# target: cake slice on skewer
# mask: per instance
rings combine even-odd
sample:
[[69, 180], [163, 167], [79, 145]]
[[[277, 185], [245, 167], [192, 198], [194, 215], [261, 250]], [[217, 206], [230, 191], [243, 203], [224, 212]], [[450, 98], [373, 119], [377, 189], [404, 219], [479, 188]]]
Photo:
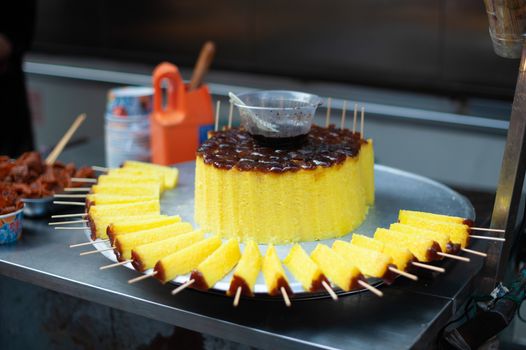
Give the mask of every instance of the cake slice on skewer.
[[148, 217], [143, 219], [135, 220], [134, 221], [133, 217], [125, 221], [111, 222], [107, 227], [107, 232], [108, 236], [115, 237], [119, 235], [134, 232], [165, 226], [181, 222], [181, 218], [178, 214], [173, 216], [168, 216]]
[[407, 216], [401, 218], [400, 223], [406, 224], [414, 227], [427, 229], [428, 230], [441, 232], [449, 235], [452, 242], [458, 244], [460, 244], [461, 248], [466, 248], [469, 243], [470, 233], [468, 225], [449, 222], [432, 220], [421, 217], [415, 216]]
[[130, 196], [116, 195], [100, 193], [88, 194], [85, 196], [86, 200], [86, 206], [88, 209], [92, 206], [96, 205], [119, 204], [132, 203], [148, 201], [157, 200], [160, 198], [153, 196]]
[[108, 186], [119, 185], [125, 183], [128, 185], [149, 185], [158, 187], [160, 191], [164, 190], [164, 182], [157, 177], [153, 176], [148, 176], [144, 175], [140, 176], [126, 175], [127, 176], [119, 175], [102, 175], [98, 177], [98, 184], [104, 187], [104, 185]]
[[399, 214], [399, 218], [400, 222], [405, 221], [409, 217], [417, 217], [430, 220], [446, 222], [464, 225], [468, 226], [470, 230], [480, 231], [495, 232], [502, 233], [506, 231], [502, 229], [485, 228], [479, 227], [474, 227], [474, 222], [470, 219], [454, 216], [424, 212], [418, 211], [404, 210], [400, 210]]
[[107, 194], [125, 196], [149, 196], [157, 198], [161, 197], [160, 196], [160, 189], [157, 185], [147, 184], [139, 184], [135, 185], [125, 184], [119, 183], [121, 184], [109, 184], [101, 185], [97, 184], [92, 186], [91, 189], [92, 193], [99, 194]]
[[147, 171], [151, 171], [158, 174], [163, 176], [164, 178], [165, 187], [168, 189], [171, 189], [176, 187], [178, 179], [178, 175], [179, 173], [177, 168], [170, 167], [154, 164], [136, 161], [125, 161], [123, 165], [124, 169], [130, 168], [134, 169], [138, 169]]
[[245, 244], [245, 248], [240, 260], [235, 269], [226, 295], [235, 296], [234, 302], [234, 306], [237, 306], [241, 294], [248, 296], [254, 296], [254, 287], [260, 271], [261, 271], [262, 257], [257, 244], [255, 241], [249, 241]]
[[169, 238], [137, 246], [132, 249], [131, 254], [131, 261], [134, 268], [138, 271], [142, 272], [155, 266], [156, 262], [167, 256], [198, 242], [204, 240], [204, 233], [200, 230], [185, 233]]
[[375, 232], [374, 239], [386, 243], [395, 244], [400, 247], [406, 247], [420, 262], [429, 262], [442, 259], [437, 253], [441, 250], [439, 244], [432, 240], [427, 238], [416, 236], [410, 236], [401, 232], [389, 230], [382, 228], [378, 228]]
[[283, 261], [284, 264], [292, 274], [302, 285], [306, 291], [315, 292], [326, 289], [328, 291], [333, 299], [338, 300], [336, 295], [330, 286], [328, 280], [322, 272], [319, 267], [309, 256], [299, 244], [295, 244], [290, 250], [288, 255]]
[[222, 243], [220, 237], [214, 236], [201, 241], [200, 241], [174, 253], [164, 257], [157, 262], [152, 273], [157, 279], [164, 283], [169, 281], [180, 275], [188, 273], [194, 269], [205, 259], [217, 249]]
[[204, 290], [211, 288], [222, 278], [232, 270], [238, 262], [241, 256], [241, 253], [237, 239], [232, 238], [223, 244], [203, 261], [191, 272], [190, 280], [194, 280], [193, 285], [194, 288]]
[[193, 228], [191, 224], [187, 222], [180, 222], [147, 230], [139, 231], [121, 235], [118, 235], [110, 238], [115, 248], [115, 253], [119, 261], [128, 260], [131, 258], [131, 250], [138, 246], [162, 240], [193, 231]]
[[262, 262], [262, 271], [268, 290], [268, 294], [273, 295], [277, 295], [281, 293], [287, 306], [291, 306], [289, 296], [293, 294], [287, 278], [285, 272], [276, 252], [275, 247], [271, 244], [269, 244], [265, 255]]
[[460, 250], [460, 243], [452, 243], [450, 236], [442, 232], [434, 231], [399, 223], [395, 223], [390, 225], [389, 229], [392, 230], [420, 236], [428, 238], [433, 240], [439, 244], [442, 252], [453, 254], [457, 254]]
[[336, 240], [333, 244], [332, 249], [333, 250], [347, 261], [358, 268], [363, 275], [371, 277], [381, 278], [386, 284], [391, 284], [396, 276], [389, 267], [394, 267], [391, 257], [380, 252], [368, 249], [340, 240]]
[[108, 239], [107, 232], [108, 226], [112, 223], [123, 223], [131, 221], [129, 220], [139, 221], [154, 218], [162, 218], [167, 216], [151, 213], [150, 214], [138, 215], [128, 215], [124, 214], [120, 215], [119, 214], [91, 216], [87, 217], [89, 227], [91, 231], [91, 237], [93, 240], [97, 238], [104, 239]]

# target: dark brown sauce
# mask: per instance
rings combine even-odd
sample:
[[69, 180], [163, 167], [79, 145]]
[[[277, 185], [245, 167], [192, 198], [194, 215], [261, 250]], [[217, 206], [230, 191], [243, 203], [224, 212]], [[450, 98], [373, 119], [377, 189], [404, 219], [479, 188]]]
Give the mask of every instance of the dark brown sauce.
[[90, 212], [89, 211], [89, 210], [91, 207], [91, 206], [95, 205], [95, 202], [88, 199], [86, 199], [85, 203], [86, 211]]
[[437, 254], [437, 252], [441, 252], [441, 250], [440, 245], [436, 242], [434, 240], [433, 243], [431, 247], [427, 249], [426, 253], [426, 257], [428, 261], [442, 260], [440, 259], [444, 258]]
[[228, 290], [227, 295], [231, 296], [236, 294], [238, 287], [241, 287], [241, 294], [243, 295], [252, 297], [254, 295], [251, 289], [245, 280], [241, 277], [234, 274]]
[[[398, 274], [392, 271], [388, 268], [387, 268], [384, 274], [381, 278], [387, 285], [389, 285], [393, 283]], [[388, 266], [396, 268], [396, 265], [393, 264], [389, 264]]]
[[154, 277], [163, 283], [163, 284], [166, 283], [166, 272], [161, 261], [158, 261], [155, 266], [154, 269], [154, 273], [155, 273]]
[[267, 137], [260, 135], [255, 135], [255, 134], [251, 136], [256, 140], [258, 144], [265, 146], [272, 147], [284, 147], [282, 148], [297, 147], [303, 145], [307, 142], [307, 134], [290, 137], [281, 137], [277, 138]]
[[244, 130], [235, 128], [212, 133], [212, 137], [203, 143], [196, 152], [203, 160], [205, 164], [212, 165], [217, 168], [227, 170], [235, 168], [241, 171], [254, 171], [280, 173], [291, 171], [298, 171], [302, 169], [311, 170], [321, 167], [330, 167], [337, 164], [341, 164], [349, 157], [354, 157], [358, 155], [362, 143], [368, 142], [361, 139], [361, 135], [346, 129], [339, 129], [331, 125], [327, 129], [314, 125], [310, 132], [306, 135], [303, 143], [288, 145], [284, 147], [278, 144], [268, 145], [268, 139], [266, 144], [262, 144]]
[[91, 215], [88, 214], [87, 217], [88, 225], [90, 229], [91, 233], [91, 238], [92, 240], [96, 240], [97, 238], [96, 232], [96, 228], [95, 223], [91, 216]]
[[145, 267], [139, 255], [133, 250], [131, 252], [132, 265], [137, 271], [141, 272], [145, 271]]
[[193, 288], [201, 290], [207, 290], [210, 288], [206, 282], [205, 278], [204, 277], [201, 272], [197, 270], [193, 270], [191, 274], [190, 279], [193, 279], [194, 281], [192, 285]]
[[356, 276], [352, 277], [351, 278], [349, 286], [349, 290], [359, 289], [363, 288], [358, 283], [359, 279], [360, 280], [367, 282], [365, 278], [361, 273]]
[[325, 291], [325, 289], [322, 283], [323, 282], [325, 282], [330, 285], [329, 281], [328, 280], [325, 275], [321, 274], [320, 274], [317, 279], [313, 280], [309, 289], [310, 292]]
[[111, 223], [110, 225], [108, 225], [106, 229], [106, 233], [109, 239], [112, 246], [115, 241], [117, 236], [118, 236], [115, 232]]
[[464, 224], [470, 227], [474, 226], [474, 224], [473, 220], [469, 219], [465, 219], [463, 220], [463, 224]]
[[285, 290], [288, 295], [292, 295], [293, 294], [292, 290], [288, 284], [284, 277], [279, 277], [277, 281], [277, 284], [275, 289], [269, 291], [269, 295], [275, 296], [276, 295], [280, 295], [281, 293], [281, 287], [285, 288]]
[[118, 261], [121, 262], [125, 260], [123, 256], [122, 255], [122, 249], [121, 245], [119, 241], [114, 241], [116, 242], [111, 244], [114, 246], [115, 246], [114, 251], [115, 254]]
[[461, 245], [457, 243], [455, 243], [449, 242], [447, 245], [447, 249], [446, 253], [452, 254], [456, 254], [460, 251]]

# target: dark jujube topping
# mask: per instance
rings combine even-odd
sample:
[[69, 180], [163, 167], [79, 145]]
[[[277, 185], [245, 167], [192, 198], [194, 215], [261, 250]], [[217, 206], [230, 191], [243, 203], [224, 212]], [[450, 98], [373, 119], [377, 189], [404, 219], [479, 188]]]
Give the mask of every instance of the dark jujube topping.
[[346, 129], [341, 129], [331, 126], [325, 128], [313, 125], [310, 132], [303, 138], [301, 142], [288, 144], [265, 142], [258, 141], [245, 130], [235, 128], [212, 133], [212, 137], [203, 143], [196, 152], [202, 157], [204, 162], [218, 168], [227, 170], [235, 168], [241, 171], [255, 171], [281, 173], [289, 171], [297, 171], [302, 169], [311, 170], [321, 167], [330, 167], [336, 164], [341, 164], [349, 157], [354, 157], [358, 155], [362, 143], [366, 143], [359, 134]]

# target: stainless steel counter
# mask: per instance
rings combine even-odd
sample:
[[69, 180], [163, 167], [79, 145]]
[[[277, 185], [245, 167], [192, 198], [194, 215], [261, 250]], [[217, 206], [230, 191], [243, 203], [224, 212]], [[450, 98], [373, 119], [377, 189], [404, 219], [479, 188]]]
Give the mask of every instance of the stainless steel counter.
[[[369, 293], [343, 297], [337, 302], [327, 299], [308, 301], [296, 301], [290, 309], [284, 306], [282, 301], [266, 301], [243, 299], [237, 309], [232, 307], [232, 300], [222, 295], [187, 290], [174, 297], [170, 295], [171, 286], [163, 286], [153, 279], [130, 285], [126, 281], [138, 274], [124, 268], [101, 271], [97, 267], [107, 264], [108, 260], [100, 254], [79, 257], [78, 250], [68, 248], [68, 244], [86, 241], [83, 232], [55, 231], [49, 227], [46, 220], [24, 220], [24, 236], [16, 245], [0, 246], [0, 274], [69, 295], [189, 329], [261, 348], [275, 349], [392, 348], [429, 348], [437, 333], [471, 292], [472, 281], [481, 267], [481, 259], [471, 256], [472, 263], [446, 263], [447, 274], [440, 275], [422, 274], [418, 283], [399, 279], [394, 285], [384, 288], [384, 298], [379, 298]], [[89, 164], [102, 164], [103, 155], [101, 142], [93, 142], [67, 151], [61, 158]]]

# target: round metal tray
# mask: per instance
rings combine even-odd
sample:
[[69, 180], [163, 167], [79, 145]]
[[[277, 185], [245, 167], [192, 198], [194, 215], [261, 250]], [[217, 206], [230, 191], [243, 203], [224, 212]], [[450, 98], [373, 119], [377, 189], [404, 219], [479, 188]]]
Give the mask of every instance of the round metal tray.
[[[370, 208], [366, 220], [354, 232], [363, 234], [372, 237], [377, 227], [387, 227], [397, 221], [399, 209], [404, 209], [424, 211], [457, 216], [474, 219], [475, 214], [471, 203], [463, 196], [444, 185], [424, 177], [396, 169], [380, 165], [375, 165], [375, 205]], [[195, 162], [188, 162], [177, 165], [179, 172], [179, 182], [176, 189], [164, 193], [161, 199], [162, 214], [170, 215], [180, 215], [184, 221], [188, 221], [196, 227], [194, 220], [194, 190]], [[289, 273], [290, 286], [294, 293], [295, 298], [320, 296], [320, 294], [306, 292], [299, 283]], [[335, 239], [299, 243], [309, 254], [319, 242], [331, 246]], [[228, 289], [232, 272], [214, 285], [213, 290], [224, 292]], [[267, 289], [261, 273], [256, 283], [255, 294], [266, 293]], [[277, 253], [281, 259], [285, 258], [292, 244], [276, 245]], [[181, 275], [172, 281], [178, 284], [188, 281], [189, 275]], [[112, 261], [117, 261], [112, 251], [103, 251], [102, 254]], [[98, 243], [94, 245], [98, 250], [109, 248], [109, 243]], [[353, 233], [350, 233], [337, 239], [350, 240]], [[382, 282], [377, 279], [370, 279], [369, 283], [377, 285]], [[266, 250], [266, 245], [259, 245], [262, 255]], [[130, 264], [126, 264], [127, 268], [134, 269]], [[350, 293], [363, 291], [357, 290]], [[90, 233], [87, 230], [88, 239]]]

